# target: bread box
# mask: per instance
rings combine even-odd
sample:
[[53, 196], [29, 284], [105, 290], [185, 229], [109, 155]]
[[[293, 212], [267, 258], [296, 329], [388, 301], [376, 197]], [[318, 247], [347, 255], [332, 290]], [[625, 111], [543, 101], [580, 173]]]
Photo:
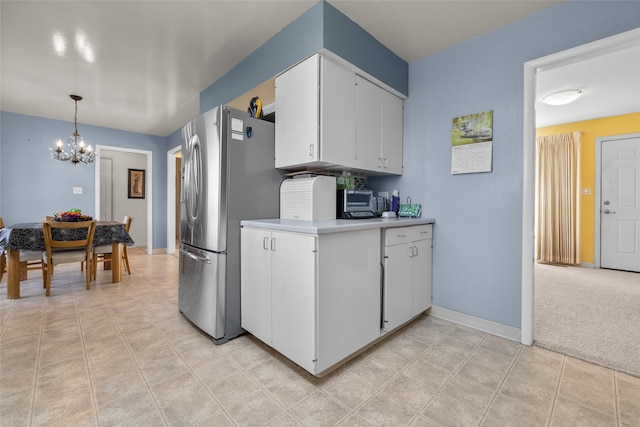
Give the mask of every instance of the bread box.
[[335, 177], [325, 176], [314, 176], [312, 177], [299, 177], [287, 179], [281, 184], [280, 193], [280, 219], [290, 219], [311, 221], [336, 220], [336, 181]]

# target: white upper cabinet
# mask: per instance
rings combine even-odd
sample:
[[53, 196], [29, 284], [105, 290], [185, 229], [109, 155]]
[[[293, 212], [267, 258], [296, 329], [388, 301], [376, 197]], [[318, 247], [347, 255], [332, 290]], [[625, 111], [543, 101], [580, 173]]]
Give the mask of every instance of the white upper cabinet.
[[356, 68], [340, 62], [331, 56], [316, 54], [276, 77], [276, 159], [275, 164], [277, 168], [295, 170], [314, 168], [337, 169], [372, 172], [379, 174], [402, 174], [402, 99], [356, 74]]
[[356, 76], [356, 168], [366, 170], [394, 174], [402, 174], [402, 99], [381, 88], [360, 76]]
[[325, 165], [333, 165], [353, 166], [355, 147], [355, 73], [346, 69], [327, 57], [316, 54], [290, 69], [276, 78], [276, 123], [275, 127], [276, 149], [275, 165], [277, 168], [292, 169], [307, 167], [321, 167]]

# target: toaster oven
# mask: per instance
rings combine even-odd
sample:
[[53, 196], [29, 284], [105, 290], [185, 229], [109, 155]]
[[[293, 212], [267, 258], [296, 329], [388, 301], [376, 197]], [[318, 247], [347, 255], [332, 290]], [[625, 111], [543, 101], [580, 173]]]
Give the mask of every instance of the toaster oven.
[[336, 214], [336, 218], [343, 219], [354, 219], [375, 218], [376, 216], [374, 206], [373, 192], [369, 190], [337, 190], [337, 195], [336, 206], [337, 210]]

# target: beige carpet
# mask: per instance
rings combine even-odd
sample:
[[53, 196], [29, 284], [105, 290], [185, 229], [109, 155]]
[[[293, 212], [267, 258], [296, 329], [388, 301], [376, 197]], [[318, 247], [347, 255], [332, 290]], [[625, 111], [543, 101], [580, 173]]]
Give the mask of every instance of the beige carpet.
[[534, 345], [552, 350], [640, 377], [640, 273], [634, 273], [611, 270], [577, 267], [568, 267], [540, 264], [536, 264], [535, 271]]

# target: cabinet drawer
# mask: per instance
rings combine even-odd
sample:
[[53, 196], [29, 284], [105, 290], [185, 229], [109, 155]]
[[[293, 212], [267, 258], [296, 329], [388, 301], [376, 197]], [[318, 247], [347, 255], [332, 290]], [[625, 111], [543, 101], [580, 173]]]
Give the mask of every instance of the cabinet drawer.
[[385, 246], [391, 246], [419, 240], [432, 239], [432, 225], [426, 224], [427, 225], [391, 228], [386, 229], [384, 233], [384, 241]]

